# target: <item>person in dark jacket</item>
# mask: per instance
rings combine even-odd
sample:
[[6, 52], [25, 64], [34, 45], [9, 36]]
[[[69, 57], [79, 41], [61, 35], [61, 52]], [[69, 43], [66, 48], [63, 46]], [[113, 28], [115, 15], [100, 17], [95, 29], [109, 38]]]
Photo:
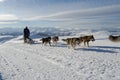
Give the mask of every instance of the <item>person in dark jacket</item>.
[[24, 28], [23, 34], [24, 32], [24, 43], [27, 43], [27, 39], [29, 39], [30, 33], [30, 32], [27, 26]]

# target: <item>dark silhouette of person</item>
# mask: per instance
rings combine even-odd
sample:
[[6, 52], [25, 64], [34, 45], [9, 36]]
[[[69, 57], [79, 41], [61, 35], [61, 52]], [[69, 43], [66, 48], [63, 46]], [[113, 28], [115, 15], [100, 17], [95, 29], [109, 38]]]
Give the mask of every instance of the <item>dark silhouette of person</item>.
[[31, 39], [29, 37], [30, 35], [30, 31], [27, 26], [24, 28], [23, 34], [24, 32], [24, 43], [27, 43], [27, 39]]

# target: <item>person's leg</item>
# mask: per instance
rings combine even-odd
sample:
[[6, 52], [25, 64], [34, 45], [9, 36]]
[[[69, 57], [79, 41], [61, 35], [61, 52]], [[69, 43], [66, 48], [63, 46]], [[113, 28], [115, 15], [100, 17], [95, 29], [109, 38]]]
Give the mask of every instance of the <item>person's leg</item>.
[[28, 42], [27, 41], [26, 35], [24, 35], [24, 43]]
[[30, 36], [26, 35], [26, 43], [29, 43], [31, 40], [32, 39], [28, 37]]

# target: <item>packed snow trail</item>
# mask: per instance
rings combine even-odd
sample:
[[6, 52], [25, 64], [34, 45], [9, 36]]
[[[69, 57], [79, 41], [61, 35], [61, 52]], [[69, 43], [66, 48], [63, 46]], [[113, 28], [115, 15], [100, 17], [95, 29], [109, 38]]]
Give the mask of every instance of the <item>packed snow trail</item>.
[[119, 43], [112, 43], [105, 39], [106, 40], [97, 40], [93, 43], [89, 44], [92, 46], [90, 47], [86, 47], [80, 46], [75, 50], [70, 49], [66, 48], [66, 45], [62, 42], [58, 42], [60, 43], [56, 46], [51, 46], [53, 47], [47, 46], [42, 46], [40, 42], [37, 42], [39, 43], [28, 45], [30, 44], [23, 44], [23, 41], [17, 38], [0, 45], [0, 71], [1, 75], [0, 75], [3, 80], [120, 80], [120, 55], [120, 50]]
[[[46, 59], [45, 59], [40, 56], [33, 53], [30, 53], [28, 50], [27, 52], [20, 50], [22, 49], [16, 49], [11, 47], [7, 49], [6, 49], [5, 53], [4, 51], [0, 52], [4, 55], [1, 55], [1, 62], [2, 60], [5, 66], [1, 66], [3, 71], [4, 69], [7, 73], [7, 75], [2, 77], [5, 77], [5, 79], [12, 80], [41, 80], [39, 79], [44, 80], [44, 79], [53, 80], [63, 80], [64, 78], [66, 79], [71, 77], [71, 80], [73, 80], [72, 76], [70, 75], [76, 76], [76, 74], [75, 73], [71, 71], [71, 73], [67, 70], [56, 64], [53, 64], [55, 63], [50, 61]], [[14, 53], [12, 54], [9, 53]], [[22, 54], [23, 53], [25, 54]], [[3, 68], [4, 67], [6, 68]]]

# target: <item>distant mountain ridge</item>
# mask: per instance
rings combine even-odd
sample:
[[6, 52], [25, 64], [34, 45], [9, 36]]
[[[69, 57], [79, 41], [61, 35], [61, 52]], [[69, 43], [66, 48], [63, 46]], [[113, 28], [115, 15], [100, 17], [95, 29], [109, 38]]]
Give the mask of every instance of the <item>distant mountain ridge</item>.
[[[120, 35], [120, 28], [106, 29], [85, 29], [73, 28], [75, 29], [71, 28], [61, 28], [47, 27], [48, 28], [44, 27], [46, 28], [29, 28], [31, 33], [31, 35], [47, 36], [68, 36], [72, 35], [87, 34], [92, 34], [100, 31], [104, 31], [105, 32], [106, 31], [110, 33], [112, 35], [118, 35], [116, 34]], [[0, 35], [9, 35], [16, 36], [24, 34], [23, 33], [23, 28], [0, 28]]]

